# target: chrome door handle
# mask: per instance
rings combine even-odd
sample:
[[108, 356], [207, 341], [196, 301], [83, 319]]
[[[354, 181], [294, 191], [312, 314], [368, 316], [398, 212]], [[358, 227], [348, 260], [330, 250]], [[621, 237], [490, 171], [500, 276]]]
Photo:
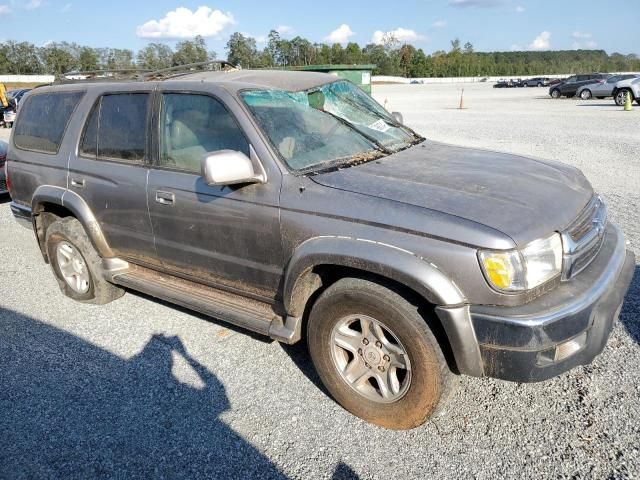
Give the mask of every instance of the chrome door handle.
[[75, 187], [82, 188], [84, 187], [85, 183], [84, 179], [71, 178], [71, 185]]
[[175, 203], [175, 196], [173, 193], [161, 191], [156, 191], [155, 201], [158, 203], [165, 205], [171, 205]]

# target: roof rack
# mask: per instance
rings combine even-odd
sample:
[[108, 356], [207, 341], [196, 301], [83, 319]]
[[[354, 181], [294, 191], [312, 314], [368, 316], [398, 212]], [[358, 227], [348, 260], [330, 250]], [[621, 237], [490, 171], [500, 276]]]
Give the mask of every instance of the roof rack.
[[84, 71], [71, 71], [57, 76], [54, 83], [59, 84], [94, 82], [117, 81], [145, 81], [162, 80], [192, 73], [199, 71], [233, 71], [239, 69], [236, 65], [224, 60], [212, 60], [214, 61], [201, 62], [177, 66], [156, 70], [155, 71], [135, 68], [125, 69], [111, 69]]
[[128, 80], [134, 80], [139, 81], [144, 79], [143, 75], [150, 72], [150, 70], [132, 68], [127, 69], [110, 69], [83, 71], [72, 71], [61, 74], [56, 77], [54, 83], [67, 83], [90, 82], [117, 81]]
[[177, 76], [185, 75], [199, 71], [232, 71], [240, 69], [237, 66], [225, 60], [211, 60], [213, 61], [200, 62], [166, 68], [150, 72], [144, 74], [144, 80], [159, 80]]

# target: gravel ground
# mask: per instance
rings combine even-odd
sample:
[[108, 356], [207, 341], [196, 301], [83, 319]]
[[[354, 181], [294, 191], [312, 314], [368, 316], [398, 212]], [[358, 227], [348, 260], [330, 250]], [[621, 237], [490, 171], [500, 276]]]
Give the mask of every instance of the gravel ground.
[[[0, 443], [0, 478], [462, 478], [640, 478], [640, 268], [637, 272], [619, 321], [603, 354], [590, 364], [541, 384], [517, 384], [488, 379], [459, 378], [459, 388], [441, 415], [413, 431], [395, 432], [368, 425], [339, 408], [321, 388], [303, 348], [282, 346], [134, 293], [101, 308], [79, 304], [61, 296], [49, 268], [42, 261], [31, 233], [13, 222], [6, 200], [0, 201]], [[465, 110], [456, 110], [460, 91], [457, 85], [374, 86], [374, 95], [405, 115], [405, 122], [431, 139], [557, 159], [581, 167], [608, 203], [611, 216], [623, 228], [636, 254], [640, 255], [639, 209], [640, 205], [640, 108], [624, 113], [609, 101], [548, 100], [543, 89], [492, 90], [488, 85], [465, 86]]]

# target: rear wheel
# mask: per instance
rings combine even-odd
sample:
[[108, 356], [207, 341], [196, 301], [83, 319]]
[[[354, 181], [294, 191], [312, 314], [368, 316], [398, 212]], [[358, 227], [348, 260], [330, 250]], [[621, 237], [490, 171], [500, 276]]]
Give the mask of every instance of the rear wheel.
[[72, 217], [68, 217], [56, 221], [47, 229], [46, 238], [46, 249], [50, 263], [61, 290], [65, 295], [79, 302], [97, 304], [106, 304], [124, 295], [124, 290], [106, 281], [102, 274], [102, 260], [91, 243], [83, 227], [78, 220]]
[[317, 300], [311, 312], [307, 336], [310, 355], [324, 385], [339, 404], [352, 413], [369, 422], [391, 429], [409, 429], [422, 424], [433, 413], [441, 398], [446, 397], [451, 385], [452, 375], [437, 341], [416, 307], [398, 293], [370, 281], [353, 278], [345, 278], [330, 286]]
[[544, 85], [540, 82], [538, 82], [537, 85], [538, 88], [542, 87]]
[[592, 98], [592, 94], [590, 90], [588, 89], [584, 89], [580, 94], [580, 98], [583, 100], [588, 100]]
[[561, 97], [561, 93], [560, 90], [556, 89], [553, 89], [551, 92], [551, 96], [553, 99], [557, 99]]

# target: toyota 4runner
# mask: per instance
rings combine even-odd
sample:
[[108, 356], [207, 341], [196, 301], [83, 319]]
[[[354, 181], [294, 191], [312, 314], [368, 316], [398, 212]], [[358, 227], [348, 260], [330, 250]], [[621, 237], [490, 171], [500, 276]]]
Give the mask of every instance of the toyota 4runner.
[[521, 382], [541, 381], [591, 361], [604, 347], [635, 270], [634, 254], [626, 250], [622, 232], [608, 220], [605, 205], [579, 170], [560, 163], [438, 143], [422, 138], [351, 83], [319, 72], [233, 71], [180, 73], [161, 79], [79, 82], [39, 87], [25, 96], [8, 149], [7, 176], [13, 214], [32, 227], [44, 261], [49, 263], [63, 293], [80, 302], [103, 304], [119, 298], [128, 287], [290, 344], [305, 338], [314, 365], [327, 390], [345, 409], [370, 422], [399, 430], [423, 424], [448, 390], [454, 373]]

